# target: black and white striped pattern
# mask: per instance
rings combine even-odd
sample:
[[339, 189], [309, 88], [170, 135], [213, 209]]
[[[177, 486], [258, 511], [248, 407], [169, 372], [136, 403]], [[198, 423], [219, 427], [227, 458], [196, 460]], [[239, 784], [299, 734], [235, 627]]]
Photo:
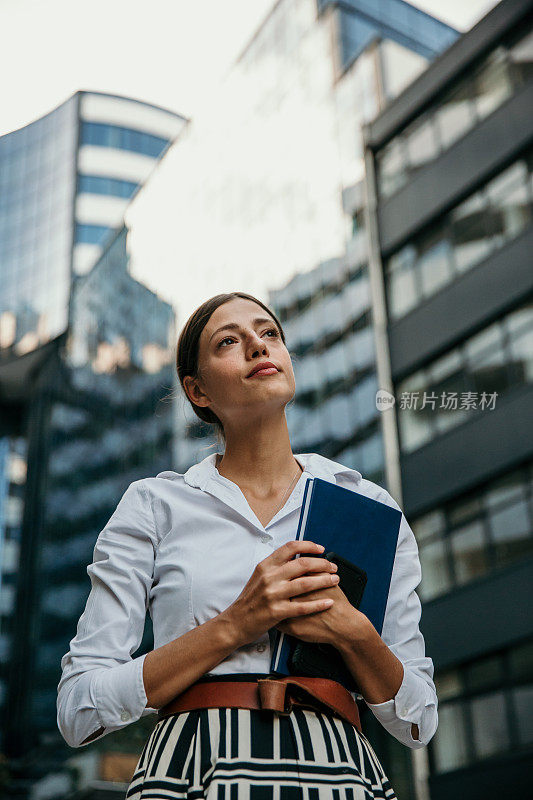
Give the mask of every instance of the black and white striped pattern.
[[213, 800], [365, 800], [372, 798], [396, 800], [396, 796], [368, 740], [351, 725], [336, 716], [301, 707], [294, 707], [289, 716], [280, 716], [268, 710], [229, 708], [200, 709], [174, 714], [159, 721], [145, 744], [126, 795], [127, 800], [166, 800], [206, 798]]

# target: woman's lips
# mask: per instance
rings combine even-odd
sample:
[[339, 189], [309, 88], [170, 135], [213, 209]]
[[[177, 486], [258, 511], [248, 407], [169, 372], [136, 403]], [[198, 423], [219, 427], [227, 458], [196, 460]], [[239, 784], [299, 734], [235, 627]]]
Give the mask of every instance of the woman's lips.
[[278, 369], [274, 367], [271, 367], [263, 369], [257, 371], [250, 376], [248, 377], [252, 378], [263, 375], [270, 375], [274, 374], [278, 372]]

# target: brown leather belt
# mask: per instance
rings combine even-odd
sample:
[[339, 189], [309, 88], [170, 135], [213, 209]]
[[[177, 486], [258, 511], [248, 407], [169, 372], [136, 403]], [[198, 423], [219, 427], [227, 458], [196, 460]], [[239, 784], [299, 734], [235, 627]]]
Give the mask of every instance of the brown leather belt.
[[158, 717], [163, 718], [176, 713], [203, 708], [225, 707], [270, 710], [282, 715], [290, 715], [293, 706], [301, 706], [324, 712], [333, 713], [348, 722], [362, 732], [357, 704], [348, 690], [335, 680], [312, 677], [291, 675], [279, 677], [260, 678], [253, 681], [204, 681], [193, 684], [178, 696], [158, 710]]

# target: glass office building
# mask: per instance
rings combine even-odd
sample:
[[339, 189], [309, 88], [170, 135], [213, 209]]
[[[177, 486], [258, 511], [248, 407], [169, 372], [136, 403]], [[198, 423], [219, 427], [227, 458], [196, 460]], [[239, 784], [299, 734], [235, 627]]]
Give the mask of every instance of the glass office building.
[[361, 247], [358, 260], [333, 262], [297, 276], [286, 287], [271, 293], [270, 302], [283, 325], [294, 368], [297, 391], [294, 399], [286, 409], [291, 435], [291, 443], [296, 452], [319, 452], [347, 466], [358, 469], [369, 479], [380, 483], [384, 481], [382, 439], [375, 398], [378, 389], [375, 365], [375, 352], [366, 253], [366, 247]]
[[[15, 759], [14, 776], [20, 780], [39, 777], [57, 769], [70, 754], [56, 727], [56, 705], [61, 656], [67, 651], [90, 589], [86, 571], [98, 533], [110, 517], [120, 497], [132, 481], [168, 469], [172, 459], [173, 418], [169, 394], [173, 385], [173, 354], [176, 334], [173, 308], [133, 278], [128, 271], [127, 228], [120, 229], [90, 272], [75, 281], [71, 301], [71, 320], [67, 335], [44, 371], [32, 409], [32, 424], [39, 427], [26, 455], [34, 475], [26, 492], [26, 504], [31, 506], [32, 531], [21, 531], [14, 491], [7, 499], [14, 507], [5, 515], [7, 555], [3, 560], [4, 580], [15, 604], [0, 631], [3, 646], [2, 679], [4, 685], [3, 746]], [[10, 557], [11, 541], [23, 548], [17, 575], [8, 574], [19, 552]], [[149, 619], [141, 648], [153, 648]], [[23, 466], [10, 454], [10, 470], [24, 476]], [[39, 765], [30, 753], [39, 746]]]
[[78, 113], [78, 97], [74, 95], [51, 113], [17, 131], [0, 137], [0, 350], [3, 355], [12, 349], [16, 355], [22, 355], [49, 341], [65, 330], [67, 324], [70, 281], [74, 200], [76, 188], [76, 160]]
[[36, 350], [63, 332], [67, 327], [71, 275], [85, 273], [101, 254], [104, 241], [111, 231], [121, 226], [126, 206], [184, 124], [184, 118], [170, 111], [128, 98], [93, 92], [77, 92], [50, 113], [18, 130], [0, 137], [0, 364]]
[[[170, 449], [169, 407], [165, 401], [159, 417], [152, 416], [173, 382], [168, 362], [174, 311], [130, 275], [123, 218], [127, 206], [186, 122], [180, 115], [133, 99], [95, 92], [78, 92], [44, 117], [0, 138], [0, 711], [3, 721], [0, 748], [13, 761], [21, 796], [30, 784], [31, 748], [44, 746], [51, 735], [51, 761], [57, 756], [55, 700], [60, 656], [67, 650], [83, 596], [88, 594], [85, 569], [91, 558], [91, 542], [110, 515], [121, 491], [133, 477], [168, 466]], [[60, 517], [68, 505], [77, 521]], [[139, 449], [132, 448], [131, 429], [135, 430]], [[84, 485], [85, 493], [72, 480], [75, 473]], [[111, 489], [99, 473], [99, 464], [106, 473]], [[34, 768], [42, 775], [45, 761]], [[66, 505], [55, 503], [60, 494]]]
[[501, 3], [455, 44], [371, 124], [366, 131], [368, 160], [375, 173], [376, 206], [375, 225], [378, 231], [371, 263], [382, 281], [388, 317], [388, 343], [395, 400], [395, 414], [404, 507], [418, 541], [422, 569], [423, 633], [435, 663], [440, 723], [429, 749], [431, 800], [457, 795], [463, 798], [518, 796], [530, 793], [530, 765], [533, 752], [533, 628], [527, 612], [533, 577], [533, 427], [531, 423], [533, 331], [531, 253], [533, 249], [533, 121], [533, 4], [517, 0]]

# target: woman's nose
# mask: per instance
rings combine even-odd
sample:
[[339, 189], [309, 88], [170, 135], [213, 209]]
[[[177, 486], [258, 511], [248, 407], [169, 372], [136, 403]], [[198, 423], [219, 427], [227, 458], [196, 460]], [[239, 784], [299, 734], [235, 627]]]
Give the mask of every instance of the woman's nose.
[[251, 340], [250, 347], [253, 352], [259, 351], [264, 353], [268, 353], [268, 347], [266, 342], [262, 338], [255, 334], [254, 334]]

